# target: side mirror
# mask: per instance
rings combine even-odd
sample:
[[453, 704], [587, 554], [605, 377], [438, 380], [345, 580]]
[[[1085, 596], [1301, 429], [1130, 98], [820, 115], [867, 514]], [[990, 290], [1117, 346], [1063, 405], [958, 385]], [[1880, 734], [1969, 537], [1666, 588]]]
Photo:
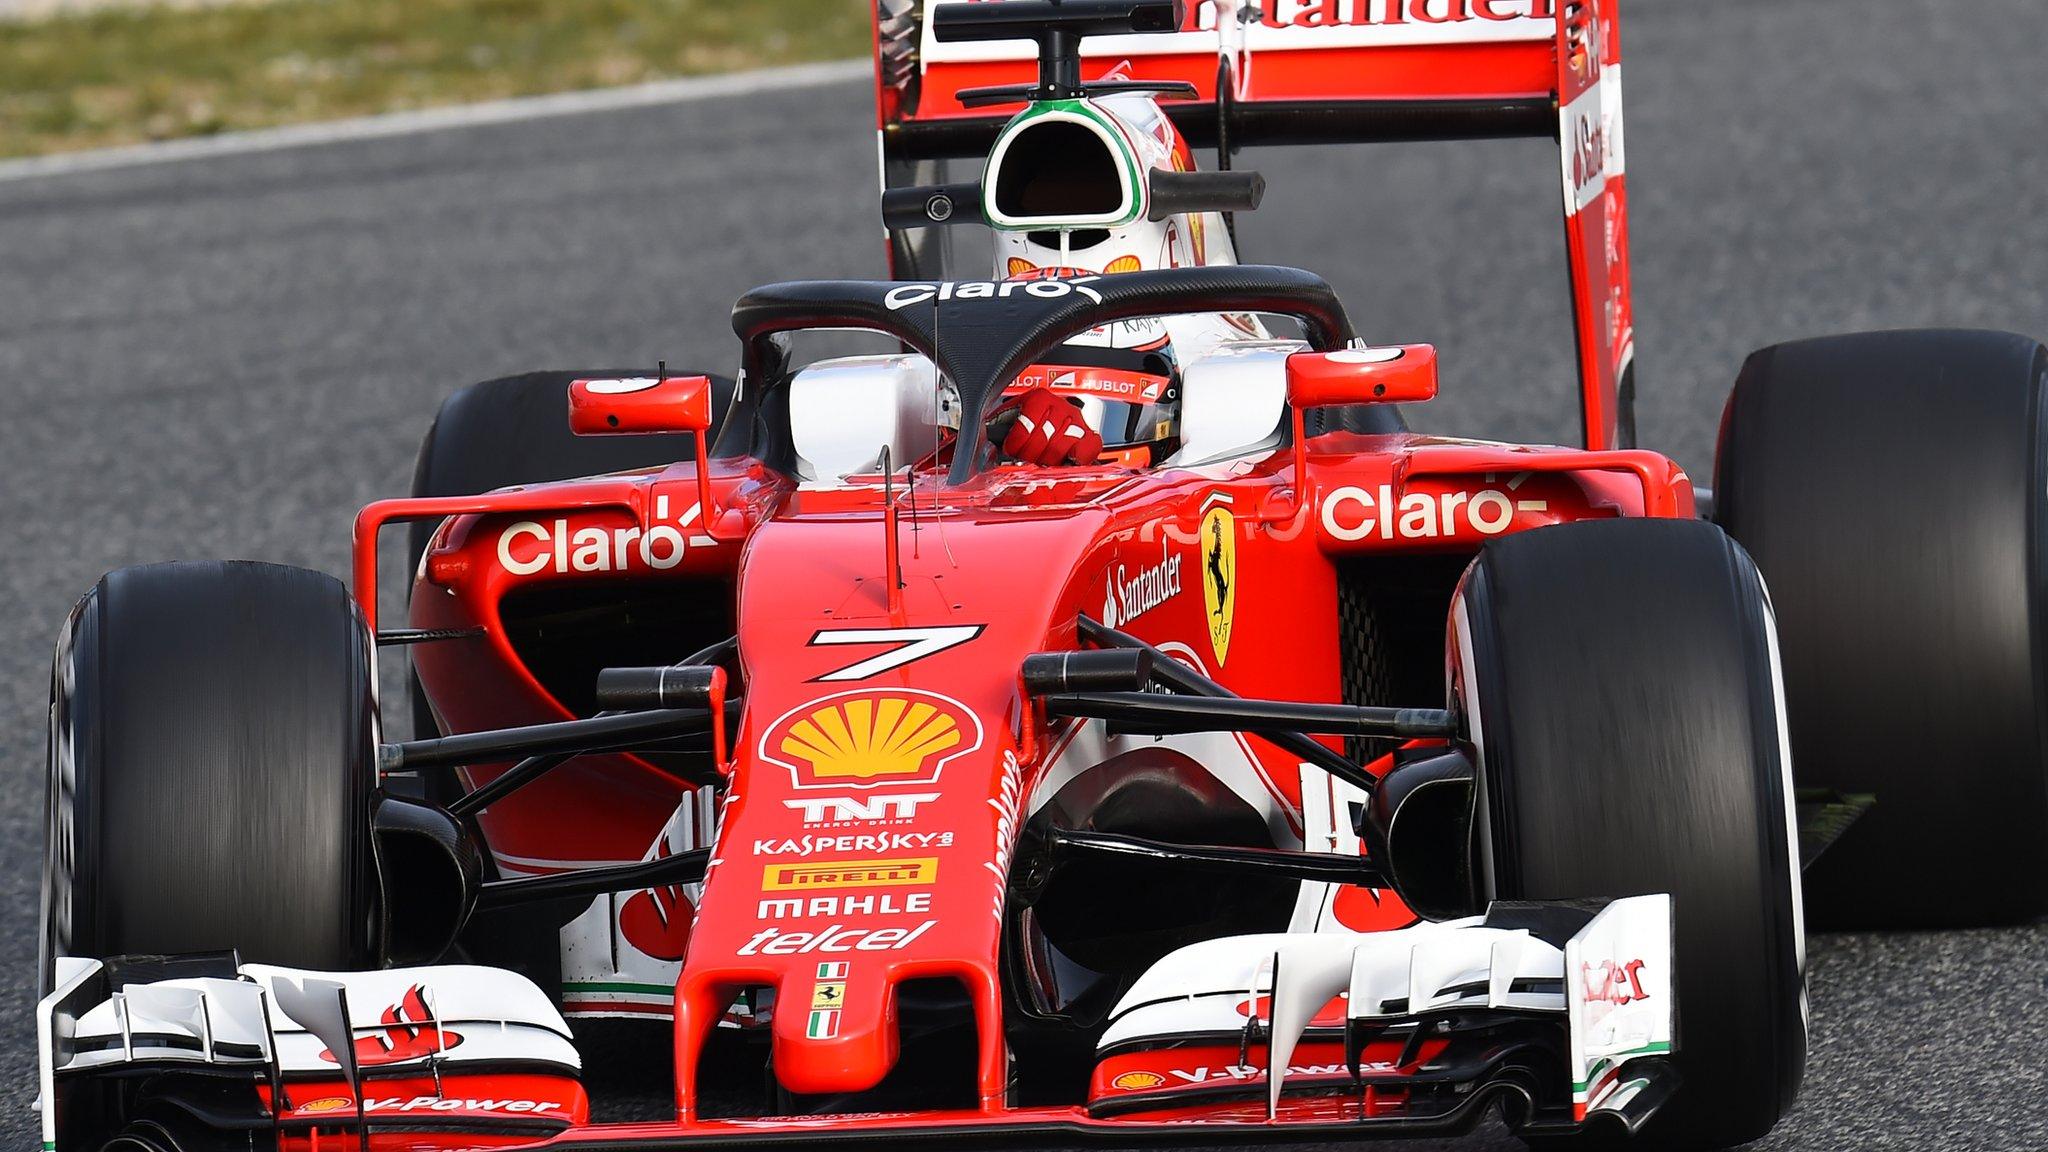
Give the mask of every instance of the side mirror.
[[714, 423], [713, 392], [709, 376], [665, 376], [651, 377], [572, 380], [568, 390], [569, 424], [575, 435], [693, 433], [696, 481], [703, 525], [715, 526], [720, 518], [711, 487], [707, 440]]
[[706, 433], [714, 423], [711, 382], [707, 376], [681, 376], [575, 380], [569, 386], [569, 424], [575, 435], [657, 434], [687, 432]]
[[1286, 395], [1291, 410], [1293, 478], [1297, 505], [1288, 515], [1299, 513], [1308, 481], [1308, 455], [1305, 413], [1312, 408], [1346, 405], [1385, 403], [1419, 403], [1435, 398], [1438, 386], [1435, 348], [1430, 345], [1401, 345], [1381, 347], [1347, 348], [1329, 352], [1306, 352], [1291, 354], [1286, 361]]
[[1339, 350], [1325, 353], [1302, 352], [1289, 357], [1286, 365], [1288, 402], [1298, 411], [1317, 407], [1374, 403], [1420, 403], [1434, 398], [1439, 390], [1435, 347], [1425, 344]]

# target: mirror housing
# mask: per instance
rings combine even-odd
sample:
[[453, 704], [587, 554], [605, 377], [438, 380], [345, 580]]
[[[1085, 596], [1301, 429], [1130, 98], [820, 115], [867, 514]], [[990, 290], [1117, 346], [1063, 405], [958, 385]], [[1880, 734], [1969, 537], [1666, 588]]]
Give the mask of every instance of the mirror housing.
[[1289, 356], [1286, 366], [1288, 403], [1298, 410], [1328, 406], [1374, 403], [1420, 403], [1434, 398], [1438, 390], [1436, 350], [1429, 344], [1339, 350], [1325, 353], [1303, 352]]
[[1311, 408], [1378, 403], [1420, 403], [1434, 398], [1438, 388], [1436, 350], [1427, 344], [1374, 347], [1351, 347], [1328, 352], [1299, 352], [1288, 356], [1286, 363], [1286, 398], [1291, 411], [1294, 508], [1273, 515], [1277, 521], [1298, 513], [1305, 498], [1308, 470], [1306, 412]]
[[569, 387], [569, 424], [575, 435], [612, 435], [692, 432], [702, 435], [712, 427], [714, 419], [710, 378], [698, 375], [574, 380]]
[[715, 534], [719, 516], [711, 485], [707, 442], [716, 419], [711, 378], [702, 375], [668, 376], [664, 369], [661, 376], [572, 380], [568, 390], [568, 413], [570, 428], [575, 435], [620, 435], [692, 432], [696, 482], [703, 523]]

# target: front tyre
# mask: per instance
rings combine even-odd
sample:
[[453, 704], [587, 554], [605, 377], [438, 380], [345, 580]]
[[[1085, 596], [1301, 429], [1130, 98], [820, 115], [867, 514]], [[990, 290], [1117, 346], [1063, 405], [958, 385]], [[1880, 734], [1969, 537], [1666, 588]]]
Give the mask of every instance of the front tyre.
[[53, 670], [41, 978], [48, 988], [55, 958], [238, 950], [243, 960], [336, 971], [370, 966], [377, 933], [372, 813], [378, 733], [371, 640], [353, 600], [339, 582], [321, 573], [252, 562], [163, 563], [111, 572], [76, 605], [61, 634]]
[[1796, 1096], [1806, 1052], [1802, 919], [1770, 606], [1755, 568], [1741, 549], [1711, 525], [1688, 521], [1613, 520], [1541, 528], [1488, 544], [1469, 568], [1452, 607], [1453, 688], [1480, 760], [1476, 831], [1484, 896], [1490, 899], [1565, 900], [1665, 892], [1673, 898], [1677, 1095], [1652, 1118], [1645, 1146], [1722, 1149], [1767, 1133]]

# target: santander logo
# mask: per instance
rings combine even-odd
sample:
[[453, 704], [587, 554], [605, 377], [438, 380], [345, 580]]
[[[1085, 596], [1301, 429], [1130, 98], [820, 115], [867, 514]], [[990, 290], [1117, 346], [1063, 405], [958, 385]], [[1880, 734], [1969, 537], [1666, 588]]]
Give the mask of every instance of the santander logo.
[[[1241, 22], [1241, 30], [1224, 41], [1239, 40], [1240, 49], [1284, 48], [1313, 50], [1351, 47], [1545, 41], [1555, 37], [1560, 0], [1193, 0], [1186, 4], [1178, 32], [1120, 38], [1120, 53], [1130, 56], [1185, 52], [1197, 49], [1215, 52], [1219, 32], [1231, 22]], [[920, 55], [926, 64], [985, 59], [989, 46], [940, 42], [933, 38], [927, 25]], [[1303, 77], [1321, 75], [1313, 62], [1284, 59], [1273, 60], [1264, 67]], [[1029, 50], [1021, 46], [1004, 54], [1005, 59], [1029, 59]]]
[[1166, 541], [1162, 539], [1160, 560], [1157, 564], [1141, 568], [1133, 574], [1125, 564], [1119, 563], [1109, 579], [1102, 614], [1103, 622], [1110, 627], [1121, 627], [1160, 606], [1182, 592], [1181, 557], [1170, 552]]
[[[1443, 25], [1476, 22], [1507, 23], [1526, 20], [1555, 21], [1555, 0], [1334, 0], [1260, 0], [1242, 5], [1250, 21], [1266, 28], [1389, 27], [1408, 25]], [[1186, 7], [1181, 32], [1215, 32], [1219, 6], [1212, 0]]]

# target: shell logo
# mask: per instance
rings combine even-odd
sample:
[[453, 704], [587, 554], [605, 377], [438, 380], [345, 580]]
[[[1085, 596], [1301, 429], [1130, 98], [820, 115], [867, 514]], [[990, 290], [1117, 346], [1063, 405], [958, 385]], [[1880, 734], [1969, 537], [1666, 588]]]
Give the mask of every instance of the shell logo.
[[297, 1115], [327, 1113], [353, 1109], [354, 1100], [344, 1097], [325, 1097], [300, 1105], [293, 1110]]
[[882, 785], [935, 783], [944, 764], [980, 747], [983, 727], [972, 711], [951, 698], [911, 689], [855, 691], [821, 699], [792, 710], [774, 723], [763, 737], [760, 754], [763, 760], [789, 768], [796, 788], [867, 788]]
[[1165, 1077], [1159, 1073], [1148, 1071], [1131, 1071], [1120, 1074], [1111, 1081], [1111, 1086], [1119, 1090], [1134, 1091], [1146, 1090], [1159, 1087], [1165, 1083]]

